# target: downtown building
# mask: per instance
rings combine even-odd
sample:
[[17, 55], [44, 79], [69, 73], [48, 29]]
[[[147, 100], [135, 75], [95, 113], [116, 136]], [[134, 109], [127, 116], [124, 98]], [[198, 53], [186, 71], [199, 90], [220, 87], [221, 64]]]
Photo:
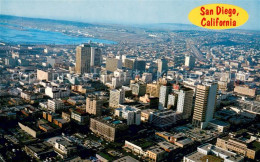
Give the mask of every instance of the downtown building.
[[193, 96], [193, 90], [189, 88], [181, 88], [178, 94], [177, 108], [177, 112], [181, 112], [182, 114], [182, 118], [185, 119], [189, 119], [191, 117], [192, 113]]
[[192, 123], [193, 125], [202, 129], [206, 128], [207, 127], [209, 122], [213, 119], [214, 112], [215, 110], [217, 93], [218, 89], [218, 85], [214, 83], [207, 83], [204, 85], [197, 85], [197, 89], [196, 98], [193, 116]]
[[92, 114], [97, 116], [101, 116], [102, 114], [102, 110], [103, 102], [102, 100], [97, 97], [99, 96], [93, 95], [89, 95], [86, 99], [86, 111], [87, 113]]
[[159, 109], [162, 109], [167, 107], [168, 101], [168, 97], [172, 89], [172, 86], [169, 84], [165, 84], [167, 85], [161, 85], [160, 89], [159, 98]]
[[124, 89], [112, 89], [114, 90], [110, 90], [109, 105], [109, 107], [116, 108], [118, 108], [120, 104], [124, 103], [125, 99], [125, 93]]
[[115, 120], [111, 117], [98, 117], [96, 118], [90, 118], [90, 130], [97, 135], [102, 137], [106, 139], [107, 141], [111, 141], [113, 142], [121, 138], [124, 134], [128, 128], [128, 127], [126, 124], [119, 120]]
[[135, 124], [136, 125], [140, 125], [141, 123], [141, 110], [136, 108], [125, 105], [121, 105], [121, 107], [116, 109], [115, 110], [115, 116], [117, 116], [127, 120], [127, 125], [131, 125]]
[[90, 44], [83, 44], [81, 45], [76, 47], [76, 65], [75, 70], [76, 74], [79, 74], [90, 73], [93, 67], [96, 66], [100, 66], [101, 64], [101, 50], [95, 47]]
[[195, 66], [195, 58], [193, 56], [189, 55], [188, 55], [186, 56], [185, 57], [185, 66], [188, 67], [190, 68], [188, 69], [193, 69]]
[[112, 72], [116, 71], [118, 69], [122, 69], [122, 60], [121, 59], [113, 58], [107, 58], [106, 61], [106, 70]]

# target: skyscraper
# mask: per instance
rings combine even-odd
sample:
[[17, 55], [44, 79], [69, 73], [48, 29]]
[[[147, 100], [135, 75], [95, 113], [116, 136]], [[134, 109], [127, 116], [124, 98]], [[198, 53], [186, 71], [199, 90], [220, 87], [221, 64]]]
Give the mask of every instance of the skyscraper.
[[89, 95], [86, 99], [86, 112], [90, 114], [93, 114], [97, 116], [101, 116], [102, 114], [102, 107], [103, 101], [98, 98], [98, 96], [93, 95]]
[[120, 89], [116, 90], [118, 89], [112, 89], [114, 90], [110, 90], [109, 106], [113, 108], [118, 108], [119, 106], [119, 104], [123, 103], [125, 99], [125, 93], [124, 89]]
[[183, 119], [189, 119], [187, 118], [191, 117], [192, 113], [193, 94], [193, 90], [189, 88], [182, 88], [179, 93], [178, 96], [177, 108], [177, 112], [182, 112], [182, 115]]
[[197, 88], [196, 98], [193, 117], [192, 123], [194, 126], [199, 127], [202, 129], [206, 128], [208, 124], [209, 121], [213, 119], [214, 112], [216, 103], [216, 98], [218, 87], [218, 85], [214, 83], [208, 83], [205, 85], [198, 85]]
[[91, 71], [91, 67], [98, 66], [100, 66], [101, 62], [101, 51], [99, 48], [95, 47], [90, 44], [83, 44], [79, 46], [77, 46], [76, 51], [76, 65], [75, 70], [77, 74], [90, 73]]
[[91, 60], [90, 65], [91, 67], [96, 66], [100, 66], [101, 64], [101, 58], [102, 60], [101, 56], [102, 58], [101, 51], [100, 49], [95, 47], [91, 47]]
[[172, 86], [167, 84], [166, 85], [162, 85], [160, 88], [159, 99], [159, 109], [162, 109], [166, 107], [168, 102], [168, 96], [172, 89]]
[[167, 66], [168, 63], [166, 59], [159, 59], [157, 60], [158, 66], [158, 72], [161, 74], [163, 74], [167, 73], [168, 69], [168, 64]]
[[195, 58], [193, 56], [189, 55], [185, 56], [185, 66], [189, 67], [190, 69], [194, 68], [195, 64]]
[[83, 44], [79, 46], [77, 46], [76, 51], [76, 63], [75, 72], [78, 74], [88, 73], [90, 72], [91, 62], [91, 48], [90, 44]]

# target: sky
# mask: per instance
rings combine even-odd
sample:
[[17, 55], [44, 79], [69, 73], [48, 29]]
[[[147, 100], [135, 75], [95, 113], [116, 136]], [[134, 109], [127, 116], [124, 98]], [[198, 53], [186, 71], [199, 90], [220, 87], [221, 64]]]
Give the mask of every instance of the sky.
[[239, 28], [246, 29], [260, 30], [260, 0], [0, 0], [0, 14], [19, 16], [38, 18], [43, 18], [63, 20], [68, 20], [95, 23], [105, 23], [128, 24], [145, 24], [168, 23], [172, 23], [191, 24], [188, 19], [189, 12], [194, 8], [204, 4], [223, 3], [236, 5], [245, 9], [249, 15], [249, 21]]

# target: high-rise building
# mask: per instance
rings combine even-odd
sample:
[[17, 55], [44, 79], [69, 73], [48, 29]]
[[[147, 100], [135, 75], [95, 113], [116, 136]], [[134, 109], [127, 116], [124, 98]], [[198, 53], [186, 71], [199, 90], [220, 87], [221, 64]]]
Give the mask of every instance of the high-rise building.
[[146, 61], [144, 60], [136, 59], [134, 62], [134, 70], [136, 70], [142, 73], [143, 72], [145, 71], [146, 67]]
[[79, 46], [77, 46], [76, 51], [76, 63], [75, 72], [78, 74], [88, 73], [91, 72], [91, 48], [90, 44], [83, 44]]
[[178, 96], [177, 108], [177, 112], [182, 112], [182, 118], [185, 119], [189, 119], [187, 118], [191, 117], [192, 113], [193, 94], [193, 90], [189, 88], [182, 88], [179, 93]]
[[102, 108], [103, 102], [102, 100], [97, 97], [99, 96], [93, 95], [89, 95], [86, 99], [86, 112], [90, 114], [96, 115], [97, 116], [101, 116], [102, 114]]
[[150, 83], [152, 84], [147, 84], [146, 91], [147, 94], [150, 94], [151, 97], [159, 97], [160, 88], [160, 84], [156, 83]]
[[113, 108], [118, 108], [120, 103], [121, 104], [124, 102], [125, 98], [125, 93], [124, 89], [112, 89], [114, 90], [110, 90], [109, 106]]
[[91, 60], [90, 65], [91, 67], [96, 66], [100, 66], [101, 64], [102, 55], [101, 54], [101, 50], [100, 49], [95, 47], [91, 47]]
[[168, 95], [168, 99], [167, 108], [171, 109], [171, 108], [175, 109], [177, 104], [178, 94], [174, 93], [172, 93]]
[[216, 99], [218, 87], [218, 85], [214, 83], [208, 83], [204, 85], [197, 85], [197, 89], [195, 105], [194, 110], [193, 118], [192, 123], [193, 125], [201, 128], [202, 129], [206, 128], [208, 124], [209, 121], [213, 119], [214, 111], [215, 111]]
[[106, 70], [109, 71], [113, 72], [117, 70], [117, 69], [121, 69], [122, 67], [122, 60], [121, 59], [111, 58], [107, 58], [106, 61]]
[[159, 108], [162, 109], [166, 107], [167, 107], [168, 100], [168, 96], [172, 89], [172, 86], [167, 84], [166, 85], [162, 85], [160, 88], [159, 101]]
[[49, 99], [48, 100], [48, 110], [52, 111], [53, 112], [57, 112], [55, 111], [60, 110], [64, 108], [64, 104], [62, 100], [60, 99], [51, 99], [53, 100]]
[[124, 59], [124, 67], [128, 69], [131, 69], [131, 71], [134, 67], [134, 59]]
[[145, 84], [141, 82], [137, 82], [139, 83], [134, 83], [130, 84], [130, 87], [132, 91], [132, 94], [138, 96], [144, 96], [146, 92], [146, 84]]
[[189, 55], [185, 56], [185, 66], [189, 67], [190, 69], [194, 68], [195, 64], [195, 58], [193, 56]]
[[158, 66], [158, 72], [161, 74], [163, 74], [167, 73], [168, 69], [168, 63], [166, 59], [159, 59], [157, 60]]

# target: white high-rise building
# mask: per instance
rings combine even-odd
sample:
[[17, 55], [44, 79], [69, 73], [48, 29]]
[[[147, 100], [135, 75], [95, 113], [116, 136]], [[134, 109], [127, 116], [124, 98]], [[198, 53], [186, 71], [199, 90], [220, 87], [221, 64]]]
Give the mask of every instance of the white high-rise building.
[[195, 58], [193, 56], [189, 55], [185, 56], [185, 66], [189, 67], [190, 69], [194, 68], [195, 64]]
[[182, 114], [182, 118], [185, 119], [189, 119], [187, 118], [191, 117], [192, 113], [193, 94], [193, 90], [189, 88], [182, 88], [179, 93], [178, 96], [177, 108], [177, 112], [181, 112]]
[[125, 97], [125, 93], [124, 89], [112, 89], [114, 90], [110, 90], [109, 106], [113, 108], [117, 108], [120, 106], [118, 105], [124, 103]]
[[48, 105], [47, 103], [48, 107], [48, 111], [49, 110], [53, 112], [57, 112], [56, 111], [64, 108], [64, 104], [62, 100], [60, 99], [51, 99], [53, 100], [49, 99], [48, 100]]
[[159, 109], [162, 109], [166, 107], [168, 102], [168, 96], [171, 91], [172, 87], [169, 85], [163, 85], [160, 87], [159, 100]]

